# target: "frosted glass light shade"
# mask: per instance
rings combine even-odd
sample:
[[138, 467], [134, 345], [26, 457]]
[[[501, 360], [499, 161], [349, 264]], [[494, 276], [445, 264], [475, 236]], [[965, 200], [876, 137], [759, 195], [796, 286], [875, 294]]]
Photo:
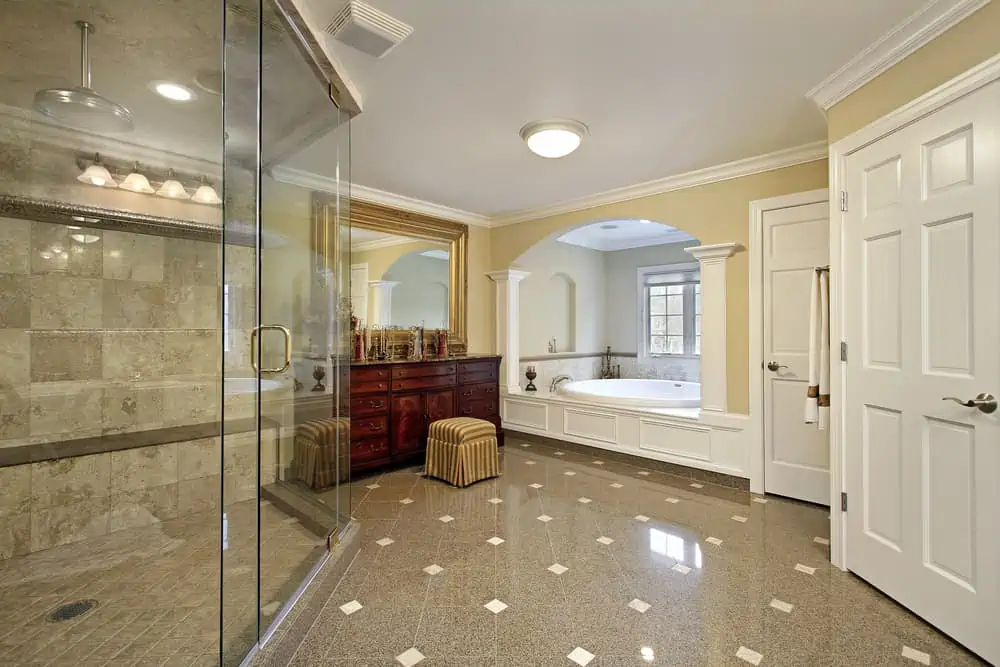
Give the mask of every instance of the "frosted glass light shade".
[[193, 196], [191, 197], [192, 201], [203, 204], [216, 205], [222, 203], [222, 201], [213, 187], [207, 184], [203, 184], [198, 187]]
[[114, 188], [118, 186], [108, 170], [102, 165], [98, 163], [94, 163], [87, 167], [77, 178], [79, 182], [100, 187]]
[[185, 200], [190, 199], [191, 195], [188, 193], [180, 182], [172, 178], [168, 178], [156, 192], [156, 195], [167, 198]]
[[559, 158], [570, 154], [579, 147], [587, 131], [586, 125], [576, 121], [566, 120], [553, 120], [530, 123], [524, 126], [520, 132], [520, 136], [526, 143], [531, 151], [542, 157], [549, 158]]
[[147, 177], [133, 170], [118, 187], [135, 193], [152, 194], [156, 191], [150, 184]]

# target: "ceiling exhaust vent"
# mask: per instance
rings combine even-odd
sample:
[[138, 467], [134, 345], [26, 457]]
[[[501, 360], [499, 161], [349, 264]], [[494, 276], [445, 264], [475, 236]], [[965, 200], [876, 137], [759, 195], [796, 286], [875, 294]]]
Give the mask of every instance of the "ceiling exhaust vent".
[[412, 31], [412, 27], [359, 0], [349, 0], [326, 27], [325, 31], [339, 41], [373, 57], [380, 58], [405, 39]]

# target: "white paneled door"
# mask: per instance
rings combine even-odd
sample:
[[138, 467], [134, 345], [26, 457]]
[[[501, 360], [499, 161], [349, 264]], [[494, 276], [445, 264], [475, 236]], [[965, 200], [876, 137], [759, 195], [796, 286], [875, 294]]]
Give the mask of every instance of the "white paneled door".
[[1000, 664], [1000, 412], [991, 412], [989, 403], [971, 404], [982, 393], [1000, 395], [1000, 85], [997, 81], [846, 157], [844, 174], [850, 210], [844, 216], [844, 324], [850, 349], [846, 375], [844, 443], [848, 494], [846, 563], [847, 567], [989, 661]]
[[819, 431], [815, 424], [805, 424], [804, 418], [809, 366], [809, 329], [811, 282], [816, 268], [829, 264], [829, 203], [823, 202], [765, 211], [762, 217], [764, 384], [764, 447], [765, 457], [764, 484], [765, 492], [828, 505], [830, 492], [829, 466], [830, 462], [828, 431]]

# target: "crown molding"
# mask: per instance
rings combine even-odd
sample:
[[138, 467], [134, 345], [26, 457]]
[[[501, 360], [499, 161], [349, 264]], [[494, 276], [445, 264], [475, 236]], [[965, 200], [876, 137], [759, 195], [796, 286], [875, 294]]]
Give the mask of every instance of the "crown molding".
[[[490, 227], [490, 219], [486, 216], [457, 209], [360, 185], [355, 183], [350, 183], [349, 198], [373, 203], [420, 214], [475, 226]], [[271, 176], [277, 181], [310, 189], [336, 193], [342, 185], [335, 179], [288, 167], [280, 166], [271, 169]]]
[[607, 191], [563, 203], [518, 211], [492, 218], [490, 227], [499, 227], [644, 197], [728, 180], [823, 159], [829, 154], [825, 139], [815, 142], [766, 154]]
[[931, 0], [904, 21], [889, 31], [807, 93], [807, 97], [823, 110], [826, 111], [940, 35], [989, 3], [992, 0]]

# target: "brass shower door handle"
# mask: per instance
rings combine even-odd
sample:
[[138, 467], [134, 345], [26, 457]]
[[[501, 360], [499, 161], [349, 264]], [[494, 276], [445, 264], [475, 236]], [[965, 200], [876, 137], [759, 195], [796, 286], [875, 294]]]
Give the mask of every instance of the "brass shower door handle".
[[[251, 360], [251, 365], [254, 371], [261, 373], [275, 374], [284, 372], [290, 367], [292, 350], [291, 335], [290, 331], [286, 327], [279, 325], [260, 325], [251, 332], [250, 346]], [[284, 365], [279, 368], [273, 368], [263, 369], [259, 368], [257, 356], [257, 339], [258, 333], [266, 330], [274, 330], [281, 331], [284, 337]]]

